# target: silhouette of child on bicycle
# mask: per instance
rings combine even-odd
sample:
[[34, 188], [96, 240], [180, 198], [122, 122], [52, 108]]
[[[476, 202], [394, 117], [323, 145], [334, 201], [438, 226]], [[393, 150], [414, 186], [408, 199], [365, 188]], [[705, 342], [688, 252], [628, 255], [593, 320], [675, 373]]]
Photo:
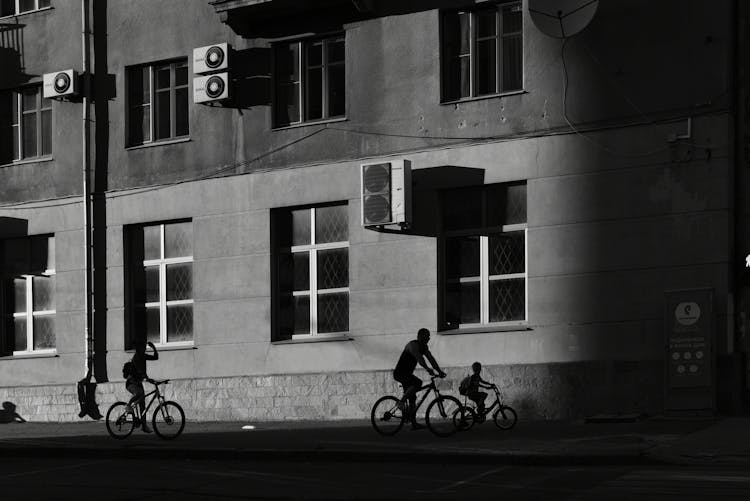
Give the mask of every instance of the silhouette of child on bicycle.
[[478, 415], [484, 415], [485, 411], [485, 401], [488, 395], [486, 392], [480, 391], [480, 389], [489, 389], [493, 388], [493, 384], [485, 380], [481, 376], [482, 364], [477, 361], [472, 364], [472, 373], [470, 377], [467, 390], [465, 394], [471, 400], [475, 402], [477, 409]]

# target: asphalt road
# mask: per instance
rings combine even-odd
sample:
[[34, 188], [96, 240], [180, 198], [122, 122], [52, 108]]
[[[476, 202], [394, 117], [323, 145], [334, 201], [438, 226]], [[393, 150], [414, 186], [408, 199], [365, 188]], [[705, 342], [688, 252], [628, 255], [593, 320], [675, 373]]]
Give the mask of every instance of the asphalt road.
[[440, 465], [389, 463], [353, 463], [255, 462], [196, 460], [70, 459], [4, 458], [0, 459], [0, 498], [4, 500], [74, 500], [78, 501], [171, 499], [178, 500], [345, 500], [405, 499], [414, 500], [584, 500], [608, 501], [629, 500], [750, 500], [750, 472], [745, 469], [673, 466], [653, 468], [626, 466], [598, 467], [548, 467]]

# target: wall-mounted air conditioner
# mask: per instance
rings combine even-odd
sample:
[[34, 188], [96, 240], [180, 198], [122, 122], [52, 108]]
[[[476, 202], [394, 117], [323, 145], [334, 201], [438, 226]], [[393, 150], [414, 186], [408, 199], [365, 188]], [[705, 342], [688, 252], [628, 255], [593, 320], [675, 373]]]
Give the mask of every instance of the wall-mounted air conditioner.
[[229, 61], [231, 49], [230, 45], [226, 43], [220, 43], [193, 49], [193, 74], [202, 74], [220, 71], [229, 69]]
[[213, 75], [198, 76], [193, 79], [193, 99], [194, 103], [203, 103], [219, 101], [230, 98], [229, 73], [218, 73]]
[[57, 98], [72, 97], [78, 93], [78, 73], [74, 70], [70, 69], [68, 70], [60, 71], [49, 73], [43, 75], [43, 96], [46, 98]]
[[411, 165], [409, 160], [403, 159], [361, 165], [361, 209], [363, 226], [373, 226], [397, 224], [408, 224], [411, 219]]

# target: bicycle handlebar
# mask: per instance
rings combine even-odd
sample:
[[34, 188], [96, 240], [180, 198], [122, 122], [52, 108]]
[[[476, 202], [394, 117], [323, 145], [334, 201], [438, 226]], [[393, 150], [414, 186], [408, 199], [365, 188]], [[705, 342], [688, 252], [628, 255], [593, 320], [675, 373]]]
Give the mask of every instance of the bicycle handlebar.
[[170, 382], [170, 380], [168, 379], [158, 381], [148, 377], [144, 379], [146, 380], [146, 381], [156, 386], [163, 384], [166, 384]]

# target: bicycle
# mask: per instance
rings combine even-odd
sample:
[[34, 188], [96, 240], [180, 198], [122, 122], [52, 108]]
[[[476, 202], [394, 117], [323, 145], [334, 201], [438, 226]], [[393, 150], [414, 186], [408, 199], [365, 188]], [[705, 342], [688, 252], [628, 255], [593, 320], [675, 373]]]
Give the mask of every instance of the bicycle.
[[119, 401], [111, 405], [106, 416], [106, 426], [109, 433], [115, 439], [126, 439], [146, 416], [154, 401], [159, 401], [152, 415], [152, 425], [155, 432], [160, 438], [168, 440], [177, 438], [183, 431], [185, 424], [185, 417], [184, 412], [180, 405], [173, 401], [167, 401], [159, 390], [160, 385], [170, 383], [169, 379], [158, 381], [146, 377], [145, 381], [154, 385], [154, 389], [143, 397], [153, 396], [144, 409], [143, 413], [139, 416], [139, 407], [137, 403], [130, 404], [125, 402]]
[[499, 389], [494, 383], [491, 387], [495, 394], [495, 401], [481, 413], [476, 409], [474, 405], [466, 404], [462, 406], [463, 413], [454, 412], [454, 421], [457, 429], [465, 431], [473, 427], [475, 423], [481, 424], [485, 421], [487, 416], [497, 407], [493, 415], [493, 420], [496, 426], [503, 430], [509, 430], [514, 427], [517, 422], [517, 413], [512, 407], [502, 404]]
[[[418, 391], [427, 390], [416, 404], [415, 414], [431, 393], [436, 394], [435, 399], [430, 402], [426, 409], [425, 420], [428, 428], [436, 435], [442, 437], [450, 436], [458, 431], [455, 420], [457, 415], [463, 417], [463, 407], [459, 400], [453, 396], [441, 395], [434, 381], [441, 376], [431, 376], [431, 382], [421, 387]], [[386, 395], [377, 400], [373, 406], [371, 413], [371, 422], [375, 430], [382, 435], [391, 436], [396, 434], [409, 419], [410, 411], [408, 402], [402, 403], [402, 399], [391, 395]]]

